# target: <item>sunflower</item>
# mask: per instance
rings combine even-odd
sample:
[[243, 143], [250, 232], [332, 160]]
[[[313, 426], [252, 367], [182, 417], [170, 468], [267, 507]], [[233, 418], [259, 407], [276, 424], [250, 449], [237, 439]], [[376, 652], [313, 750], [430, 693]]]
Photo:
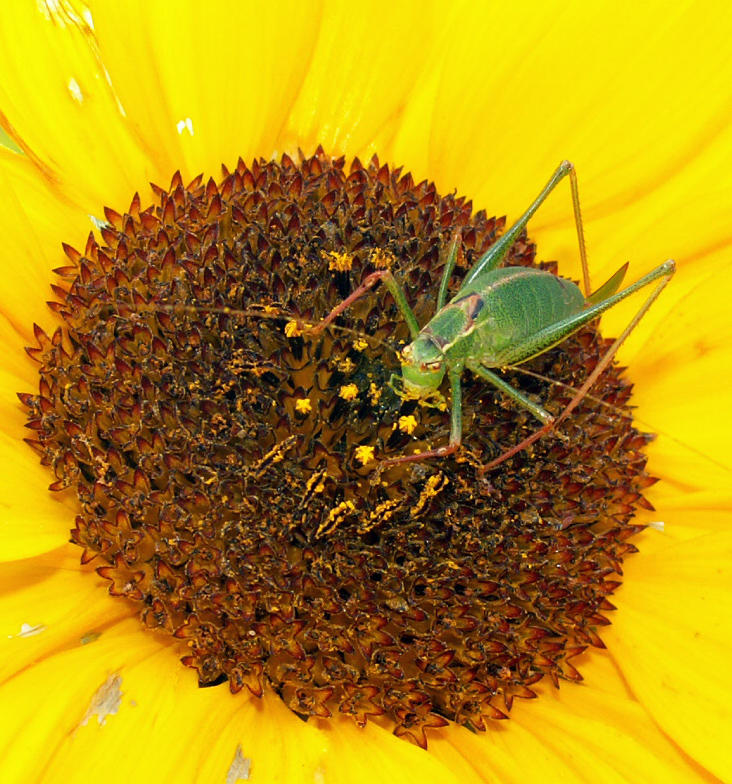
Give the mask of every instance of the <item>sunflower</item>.
[[[7, 139], [0, 153], [3, 255], [6, 272], [0, 322], [3, 345], [3, 515], [0, 578], [2, 746], [2, 781], [344, 781], [643, 781], [732, 781], [725, 740], [730, 730], [728, 651], [732, 645], [729, 431], [725, 392], [732, 382], [727, 294], [732, 295], [728, 231], [730, 140], [729, 9], [713, 3], [643, 4], [517, 4], [507, 8], [470, 3], [416, 4], [215, 4], [128, 3], [49, 1], [9, 4], [0, 23], [0, 117]], [[455, 190], [489, 213], [517, 216], [558, 161], [568, 157], [578, 169], [593, 281], [605, 280], [628, 258], [635, 279], [673, 255], [679, 273], [621, 350], [639, 427], [658, 435], [646, 448], [649, 473], [662, 480], [642, 492], [655, 509], [636, 513], [638, 554], [627, 559], [600, 648], [571, 658], [583, 683], [532, 684], [539, 699], [515, 702], [509, 718], [478, 733], [452, 722], [436, 722], [426, 750], [393, 735], [389, 721], [358, 723], [343, 715], [303, 721], [269, 688], [258, 698], [213, 679], [206, 689], [181, 662], [180, 640], [141, 627], [138, 604], [108, 597], [109, 580], [80, 561], [82, 550], [67, 540], [80, 510], [75, 496], [48, 492], [49, 474], [25, 443], [27, 411], [15, 394], [39, 389], [37, 371], [23, 349], [37, 344], [36, 321], [51, 334], [56, 324], [44, 305], [54, 269], [68, 264], [61, 242], [83, 247], [90, 229], [97, 235], [125, 211], [136, 191], [152, 205], [148, 183], [192, 182], [247, 160], [305, 161], [320, 144], [335, 158], [388, 161], [447, 194]], [[529, 226], [542, 259], [559, 259], [562, 275], [579, 278], [571, 205], [557, 190]], [[640, 304], [631, 298], [602, 317], [604, 334], [620, 333]], [[344, 381], [342, 406], [357, 393]], [[310, 404], [300, 399], [298, 414], [307, 417]]]

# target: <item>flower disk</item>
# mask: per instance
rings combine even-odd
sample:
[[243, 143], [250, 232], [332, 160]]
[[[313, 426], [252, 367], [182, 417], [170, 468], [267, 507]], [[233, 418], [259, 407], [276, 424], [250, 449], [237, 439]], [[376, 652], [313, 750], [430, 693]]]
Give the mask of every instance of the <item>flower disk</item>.
[[[484, 476], [479, 467], [538, 427], [529, 414], [467, 372], [463, 375], [465, 440], [456, 458], [380, 467], [380, 460], [447, 443], [450, 406], [406, 400], [399, 394], [397, 353], [410, 334], [386, 288], [376, 287], [322, 333], [307, 332], [374, 270], [390, 266], [423, 325], [434, 312], [446, 247], [457, 229], [462, 239], [452, 294], [467, 270], [495, 239], [504, 221], [472, 213], [471, 205], [377, 162], [333, 160], [319, 150], [311, 159], [241, 162], [218, 183], [197, 178], [187, 188], [177, 173], [169, 189], [155, 188], [156, 205], [144, 209], [137, 194], [125, 215], [108, 208], [100, 242], [91, 234], [83, 254], [65, 245], [71, 264], [60, 269], [54, 309], [66, 323], [50, 338], [37, 328], [38, 347], [28, 350], [41, 364], [39, 394], [23, 394], [35, 447], [56, 475], [52, 490], [75, 489], [81, 509], [71, 536], [110, 584], [110, 593], [139, 603], [142, 622], [188, 642], [185, 664], [196, 669], [202, 687], [227, 680], [231, 691], [274, 689], [298, 715], [327, 717], [340, 710], [362, 724], [372, 716], [391, 721], [396, 733], [426, 745], [425, 730], [454, 721], [479, 730], [506, 716], [515, 697], [531, 698], [538, 680], [580, 679], [570, 660], [599, 639], [625, 554], [633, 551], [631, 517], [650, 479], [641, 450], [648, 438], [633, 429], [626, 405], [631, 390], [615, 367], [609, 370], [560, 430]], [[508, 371], [505, 378], [558, 414], [609, 345], [590, 327], [527, 364], [534, 375]], [[507, 264], [533, 264], [534, 246], [520, 239], [511, 251]]]

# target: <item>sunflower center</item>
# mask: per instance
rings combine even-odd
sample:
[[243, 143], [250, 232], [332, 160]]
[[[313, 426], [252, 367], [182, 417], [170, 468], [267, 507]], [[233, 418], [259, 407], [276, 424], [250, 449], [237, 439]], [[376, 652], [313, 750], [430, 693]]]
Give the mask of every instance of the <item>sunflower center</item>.
[[[479, 468], [537, 427], [530, 415], [468, 372], [463, 375], [464, 445], [455, 457], [374, 470], [379, 460], [447, 443], [450, 397], [423, 405], [404, 398], [391, 378], [410, 333], [386, 288], [378, 286], [319, 335], [303, 332], [298, 325], [318, 322], [373, 270], [388, 266], [401, 283], [421, 325], [432, 317], [447, 245], [457, 229], [463, 245], [451, 291], [496, 237], [504, 221], [472, 213], [471, 204], [373, 160], [366, 166], [328, 157], [319, 150], [311, 159], [241, 162], [218, 183], [198, 178], [186, 187], [177, 173], [169, 189], [155, 188], [156, 203], [144, 209], [138, 195], [124, 215], [108, 209], [100, 240], [91, 235], [82, 254], [66, 246], [71, 265], [58, 270], [65, 283], [53, 307], [65, 323], [51, 339], [39, 331], [40, 393], [22, 396], [42, 459], [56, 474], [52, 490], [75, 489], [81, 509], [71, 536], [110, 584], [110, 593], [139, 603], [141, 622], [187, 641], [183, 663], [196, 669], [202, 687], [227, 681], [232, 692], [274, 690], [298, 715], [327, 717], [340, 710], [361, 723], [378, 716], [424, 746], [426, 729], [455, 721], [480, 731], [507, 714], [515, 697], [535, 697], [531, 686], [547, 675], [553, 682], [581, 677], [570, 661], [588, 646], [602, 646], [599, 634], [633, 532], [632, 514], [651, 478], [644, 474], [646, 437], [635, 431], [625, 409], [631, 388], [612, 367], [555, 436], [549, 436], [484, 477]], [[526, 365], [533, 374], [508, 373], [507, 380], [556, 414], [563, 409], [607, 345], [591, 326]], [[509, 265], [533, 265], [534, 246], [520, 239], [510, 252]]]

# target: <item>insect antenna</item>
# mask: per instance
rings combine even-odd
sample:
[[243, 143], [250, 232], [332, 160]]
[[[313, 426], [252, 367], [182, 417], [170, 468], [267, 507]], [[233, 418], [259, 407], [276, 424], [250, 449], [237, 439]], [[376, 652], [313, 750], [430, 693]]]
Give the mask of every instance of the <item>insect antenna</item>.
[[[160, 303], [152, 304], [137, 301], [132, 303], [115, 298], [111, 304], [122, 307], [126, 312], [117, 315], [131, 316], [135, 313], [145, 312], [174, 314], [181, 313], [200, 313], [267, 320], [286, 320], [286, 334], [289, 327], [293, 333], [287, 336], [294, 337], [306, 335], [318, 324], [304, 321], [300, 317], [278, 304], [267, 304], [255, 305], [245, 308], [235, 308], [228, 306], [173, 304]], [[364, 340], [374, 346], [382, 346], [397, 356], [401, 348], [381, 338], [351, 327], [330, 323], [327, 329], [354, 337], [359, 340]]]

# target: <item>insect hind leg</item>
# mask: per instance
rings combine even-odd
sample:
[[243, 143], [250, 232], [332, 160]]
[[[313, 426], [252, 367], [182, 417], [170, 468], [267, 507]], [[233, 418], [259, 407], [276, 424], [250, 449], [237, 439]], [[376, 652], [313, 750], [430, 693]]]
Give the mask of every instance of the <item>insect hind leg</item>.
[[622, 332], [614, 341], [602, 357], [595, 368], [562, 412], [553, 420], [483, 466], [483, 472], [491, 470], [527, 448], [537, 441], [568, 417], [575, 408], [580, 404], [596, 381], [608, 366], [621, 346], [643, 317], [668, 283], [675, 272], [675, 264], [673, 260], [668, 260], [647, 277], [662, 278]]
[[370, 291], [378, 282], [383, 282], [392, 295], [407, 324], [413, 340], [419, 332], [419, 326], [413, 312], [407, 302], [405, 293], [389, 270], [379, 270], [367, 276], [360, 285], [345, 299], [330, 311], [328, 315], [316, 324], [308, 327], [307, 331], [313, 334], [319, 334], [351, 305]]

